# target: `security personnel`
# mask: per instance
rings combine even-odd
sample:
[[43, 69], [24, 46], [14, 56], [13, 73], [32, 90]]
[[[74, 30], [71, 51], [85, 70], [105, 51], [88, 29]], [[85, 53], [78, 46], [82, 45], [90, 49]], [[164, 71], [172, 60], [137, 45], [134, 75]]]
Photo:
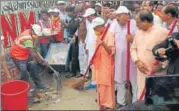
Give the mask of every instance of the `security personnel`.
[[27, 82], [29, 81], [29, 77], [28, 73], [29, 73], [36, 86], [37, 89], [45, 89], [45, 87], [46, 86], [42, 85], [41, 80], [39, 74], [38, 66], [37, 65], [33, 60], [36, 60], [37, 62], [42, 64], [45, 65], [48, 63], [42, 59], [38, 54], [35, 49], [34, 44], [36, 39], [40, 36], [42, 36], [42, 28], [37, 24], [33, 24], [35, 25], [32, 25], [31, 29], [28, 29], [23, 32], [15, 39], [14, 43], [11, 47], [10, 50], [10, 54], [15, 64], [21, 73], [21, 80], [27, 81]]

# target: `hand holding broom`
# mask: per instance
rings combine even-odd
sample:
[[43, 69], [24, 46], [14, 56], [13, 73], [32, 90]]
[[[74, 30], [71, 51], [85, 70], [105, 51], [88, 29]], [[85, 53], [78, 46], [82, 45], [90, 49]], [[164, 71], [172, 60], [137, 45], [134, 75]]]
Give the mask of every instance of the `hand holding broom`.
[[127, 39], [127, 51], [126, 56], [127, 54], [126, 65], [126, 76], [125, 91], [125, 101], [126, 105], [132, 103], [132, 86], [130, 80], [130, 44], [131, 40], [130, 35], [130, 21], [129, 19], [127, 26], [127, 37], [126, 35]]
[[[84, 85], [86, 81], [86, 76], [90, 68], [92, 62], [100, 46], [100, 43], [96, 48], [96, 49], [92, 57], [86, 70], [83, 76], [83, 78], [71, 86], [74, 88], [77, 89], [83, 89], [84, 87]], [[106, 34], [110, 26], [110, 24], [108, 23], [101, 37], [102, 42], [103, 41]]]

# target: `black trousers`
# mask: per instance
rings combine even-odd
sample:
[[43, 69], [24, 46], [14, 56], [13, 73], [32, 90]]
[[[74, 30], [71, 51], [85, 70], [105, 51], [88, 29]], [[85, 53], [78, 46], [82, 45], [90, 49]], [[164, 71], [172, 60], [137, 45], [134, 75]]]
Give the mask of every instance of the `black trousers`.
[[79, 67], [79, 62], [78, 58], [79, 52], [78, 39], [77, 37], [75, 43], [71, 43], [70, 50], [70, 55], [69, 53], [71, 64], [71, 70], [72, 74], [76, 76], [77, 72], [77, 70], [78, 72], [80, 68]]

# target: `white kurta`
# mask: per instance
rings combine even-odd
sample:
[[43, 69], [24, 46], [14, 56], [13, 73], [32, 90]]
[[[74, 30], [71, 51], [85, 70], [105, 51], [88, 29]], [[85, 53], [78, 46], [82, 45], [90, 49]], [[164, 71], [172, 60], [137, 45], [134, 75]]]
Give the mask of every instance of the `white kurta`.
[[[85, 51], [85, 47], [83, 46], [85, 46], [83, 42], [82, 44], [82, 40], [81, 42], [79, 38], [78, 46], [79, 48], [78, 55], [80, 70], [80, 74], [84, 74], [87, 68], [88, 63], [87, 62], [88, 59], [86, 54]], [[75, 33], [76, 36], [78, 36], [78, 29]]]
[[162, 26], [163, 22], [161, 18], [153, 13], [154, 20], [154, 24], [156, 24]]
[[[127, 54], [126, 56], [127, 52], [127, 43], [126, 38], [127, 30], [127, 26], [121, 27], [115, 19], [110, 28], [110, 30], [113, 30], [115, 34], [115, 44], [116, 48], [115, 63], [115, 81], [119, 83], [123, 83], [126, 79], [126, 64]], [[136, 74], [137, 72], [136, 67], [133, 61], [132, 60], [131, 58], [130, 60], [130, 76], [131, 82], [136, 81]], [[134, 20], [131, 20], [131, 25], [129, 26], [131, 26], [130, 30], [132, 35], [134, 35], [135, 31], [137, 28]]]
[[86, 47], [86, 48], [88, 51], [88, 65], [91, 59], [94, 54], [96, 46], [96, 36], [93, 28], [92, 27], [91, 23], [87, 20], [86, 23], [87, 29], [87, 33], [85, 41]]
[[[125, 88], [126, 74], [127, 62], [126, 64], [127, 58], [127, 43], [126, 39], [127, 31], [127, 25], [122, 27], [119, 24], [115, 19], [111, 25], [110, 30], [114, 31], [115, 37], [115, 45], [116, 49], [115, 60], [115, 85], [117, 92], [117, 103], [123, 105], [125, 105]], [[136, 84], [137, 72], [137, 68], [131, 58], [130, 60], [130, 80], [132, 85], [133, 101], [134, 103], [137, 99], [137, 88]], [[134, 20], [131, 20], [130, 25], [131, 26], [130, 30], [132, 35], [134, 35], [136, 28], [137, 30], [136, 24]]]

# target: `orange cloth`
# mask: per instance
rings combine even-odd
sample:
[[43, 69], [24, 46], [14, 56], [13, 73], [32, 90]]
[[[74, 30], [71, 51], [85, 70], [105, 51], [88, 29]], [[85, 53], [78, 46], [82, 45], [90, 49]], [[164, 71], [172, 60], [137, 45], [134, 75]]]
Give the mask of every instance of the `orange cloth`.
[[[115, 106], [115, 98], [114, 94], [115, 90], [114, 85], [114, 55], [115, 51], [114, 38], [114, 34], [108, 31], [105, 37], [104, 41], [107, 46], [112, 50], [112, 53], [110, 55], [101, 45], [95, 56], [93, 62], [92, 60], [94, 72], [93, 76], [96, 76], [93, 78], [96, 82], [97, 86], [97, 92], [99, 105], [101, 105], [105, 106], [109, 108], [114, 108]], [[97, 43], [96, 46], [98, 45]]]
[[60, 42], [63, 41], [63, 32], [61, 26], [60, 20], [55, 20], [57, 21], [53, 20], [52, 21], [52, 27], [54, 30], [58, 30], [58, 34], [56, 36], [56, 40]]
[[29, 32], [31, 30], [26, 30], [17, 38], [16, 38], [12, 46], [11, 45], [10, 53], [11, 57], [18, 60], [27, 60], [29, 58], [30, 52], [28, 48], [24, 47], [23, 42], [26, 40], [32, 40], [32, 38]]

